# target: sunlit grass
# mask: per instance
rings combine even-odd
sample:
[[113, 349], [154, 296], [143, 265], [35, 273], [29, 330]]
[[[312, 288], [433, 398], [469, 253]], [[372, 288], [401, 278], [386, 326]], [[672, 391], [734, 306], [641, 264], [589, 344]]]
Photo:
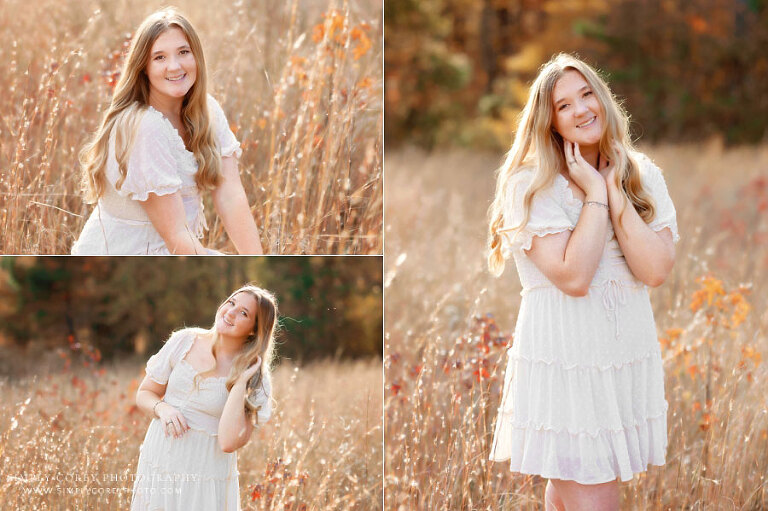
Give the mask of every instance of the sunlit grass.
[[[134, 396], [143, 371], [136, 363], [85, 369], [77, 361], [68, 372], [59, 369], [36, 376], [0, 380], [3, 399], [0, 412], [0, 498], [4, 509], [34, 510], [41, 509], [80, 509], [119, 510], [128, 509], [139, 450], [150, 419], [135, 407]], [[293, 511], [330, 510], [381, 510], [382, 425], [381, 360], [352, 362], [320, 362], [300, 368], [285, 362], [274, 373], [275, 410], [270, 421], [255, 430], [250, 442], [238, 452], [242, 509]]]
[[[513, 261], [499, 280], [490, 276], [485, 267], [486, 211], [493, 194], [494, 172], [502, 157], [455, 150], [428, 155], [410, 148], [387, 153], [385, 284], [386, 288], [385, 431], [386, 455], [385, 486], [386, 508], [422, 509], [543, 510], [544, 479], [510, 473], [506, 463], [487, 462], [506, 363], [505, 350], [511, 341], [520, 301], [520, 288]], [[768, 472], [768, 403], [765, 396], [768, 374], [763, 361], [768, 351], [765, 285], [768, 281], [768, 147], [724, 149], [715, 141], [697, 145], [648, 147], [644, 149], [663, 170], [677, 210], [681, 239], [672, 276], [650, 294], [664, 359], [669, 441], [666, 466], [650, 470], [622, 487], [624, 510], [703, 509], [761, 509], [768, 506], [765, 477]]]
[[[188, 0], [176, 3], [197, 29], [205, 49], [211, 93], [219, 100], [244, 151], [240, 163], [241, 176], [267, 253], [382, 253], [382, 89], [381, 2], [360, 2], [295, 0], [291, 2], [207, 2]], [[0, 79], [0, 201], [1, 253], [67, 254], [92, 208], [83, 203], [79, 187], [78, 152], [100, 121], [102, 111], [108, 103], [130, 34], [145, 16], [166, 3], [148, 0], [131, 3], [9, 0], [3, 3], [4, 29], [0, 33], [0, 60], [5, 64]], [[235, 250], [213, 212], [212, 201], [206, 197], [206, 212], [210, 227], [204, 245], [231, 253]]]

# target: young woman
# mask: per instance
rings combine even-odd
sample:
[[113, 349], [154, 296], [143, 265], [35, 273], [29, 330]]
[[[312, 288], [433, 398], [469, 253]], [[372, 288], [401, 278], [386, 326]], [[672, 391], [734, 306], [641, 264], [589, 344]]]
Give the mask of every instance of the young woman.
[[241, 150], [220, 106], [207, 92], [206, 65], [200, 41], [193, 27], [182, 15], [169, 8], [152, 14], [142, 22], [134, 37], [111, 102], [97, 131], [80, 155], [86, 202], [97, 204], [72, 249], [73, 255], [188, 254], [216, 253], [202, 246], [199, 240], [207, 229], [201, 195], [202, 190], [211, 190], [215, 208], [238, 253], [262, 254], [259, 234], [240, 180], [237, 163]]
[[504, 390], [490, 458], [497, 461], [510, 460], [512, 471], [547, 477], [546, 509], [618, 510], [619, 504], [619, 479], [625, 482], [651, 465], [664, 465], [667, 442], [663, 367], [647, 288], [662, 285], [672, 269], [678, 236], [675, 211], [661, 172], [648, 158], [634, 150], [628, 135], [628, 118], [604, 82], [590, 66], [571, 56], [560, 54], [544, 65], [532, 86], [510, 152], [499, 171], [495, 198], [490, 209], [489, 268], [498, 275], [503, 271], [505, 258], [514, 257], [523, 290], [513, 346], [509, 351]]
[[153, 417], [140, 451], [131, 507], [132, 511], [165, 510], [240, 510], [236, 450], [247, 443], [254, 428], [253, 421], [262, 424], [270, 418], [272, 393], [270, 371], [277, 314], [276, 300], [268, 291], [247, 284], [233, 293], [218, 309], [212, 329], [186, 328], [175, 332], [157, 354], [148, 359], [145, 377], [137, 391], [136, 401], [139, 408]]

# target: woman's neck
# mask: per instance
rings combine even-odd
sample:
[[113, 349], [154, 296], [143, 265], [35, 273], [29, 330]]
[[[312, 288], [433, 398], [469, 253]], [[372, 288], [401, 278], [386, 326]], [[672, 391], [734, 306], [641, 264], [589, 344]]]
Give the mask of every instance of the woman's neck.
[[213, 347], [215, 359], [219, 360], [224, 359], [231, 360], [240, 352], [245, 341], [243, 338], [231, 337], [218, 334], [218, 338], [216, 343]]
[[597, 170], [601, 170], [598, 168], [599, 160], [599, 148], [598, 143], [590, 146], [579, 146], [579, 150], [582, 156], [591, 166]]
[[162, 113], [167, 118], [172, 121], [179, 121], [181, 118], [181, 110], [183, 103], [183, 98], [173, 98], [166, 96], [161, 96], [150, 91], [149, 98], [149, 104], [155, 109]]

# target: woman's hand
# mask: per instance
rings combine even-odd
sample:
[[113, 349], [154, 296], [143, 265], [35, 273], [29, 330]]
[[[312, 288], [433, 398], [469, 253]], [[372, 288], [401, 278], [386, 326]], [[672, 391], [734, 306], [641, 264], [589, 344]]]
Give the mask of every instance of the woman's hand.
[[565, 140], [564, 143], [564, 150], [570, 178], [585, 192], [587, 198], [593, 197], [605, 197], [606, 193], [606, 187], [605, 180], [602, 175], [583, 158], [580, 152], [578, 144]]
[[[619, 188], [615, 181], [617, 164], [615, 159], [612, 163], [606, 158], [601, 158], [600, 167], [599, 172], [603, 177], [610, 192], [611, 188]], [[616, 140], [612, 143], [617, 159], [621, 149], [620, 145]]]
[[179, 410], [163, 401], [157, 404], [155, 411], [161, 423], [166, 436], [173, 435], [175, 439], [181, 436], [190, 429], [184, 417]]
[[261, 357], [257, 356], [256, 362], [242, 372], [238, 379], [236, 383], [241, 383], [247, 386], [248, 381], [255, 375], [260, 368], [262, 361]]

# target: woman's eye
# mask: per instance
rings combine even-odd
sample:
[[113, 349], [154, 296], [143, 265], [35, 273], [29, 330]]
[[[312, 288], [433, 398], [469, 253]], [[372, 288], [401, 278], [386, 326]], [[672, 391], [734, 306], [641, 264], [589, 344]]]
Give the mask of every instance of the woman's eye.
[[245, 317], [247, 317], [247, 313], [245, 311], [241, 311], [241, 314]]
[[158, 56], [156, 56], [154, 60], [156, 60], [156, 61], [161, 59], [165, 57], [161, 55]]
[[592, 94], [592, 91], [587, 91], [586, 93], [585, 91], [584, 97], [588, 96], [588, 95]]
[[560, 111], [562, 111], [567, 105], [568, 104], [564, 104], [562, 105], [557, 109]]

